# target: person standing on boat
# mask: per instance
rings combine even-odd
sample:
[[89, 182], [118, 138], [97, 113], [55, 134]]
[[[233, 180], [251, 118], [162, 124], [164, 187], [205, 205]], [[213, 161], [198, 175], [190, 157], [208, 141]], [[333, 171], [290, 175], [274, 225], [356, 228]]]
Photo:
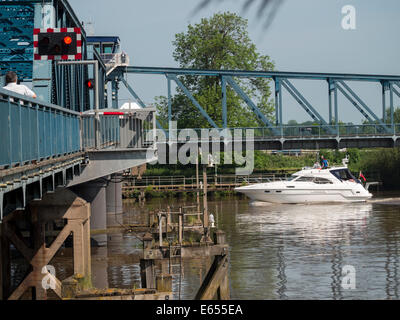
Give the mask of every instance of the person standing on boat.
[[325, 160], [323, 155], [322, 155], [320, 160], [320, 164], [321, 168], [324, 168], [324, 160]]
[[321, 168], [323, 169], [327, 169], [329, 165], [328, 161], [323, 157], [325, 156], [321, 156]]
[[328, 169], [329, 165], [328, 160], [324, 158], [323, 160], [323, 164], [322, 168], [324, 169]]

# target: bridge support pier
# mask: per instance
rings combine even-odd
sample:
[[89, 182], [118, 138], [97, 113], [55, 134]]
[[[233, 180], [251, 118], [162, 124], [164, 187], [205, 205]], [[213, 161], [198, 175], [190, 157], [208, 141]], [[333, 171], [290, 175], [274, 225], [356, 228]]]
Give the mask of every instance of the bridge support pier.
[[[7, 284], [3, 282], [3, 298], [10, 300], [20, 300], [28, 290], [32, 288], [32, 299], [39, 300], [47, 300], [49, 288], [55, 293], [58, 298], [62, 298], [62, 285], [56, 276], [56, 270], [51, 265], [51, 261], [68, 237], [73, 233], [73, 256], [74, 274], [90, 280], [91, 274], [90, 237], [90, 204], [77, 196], [69, 190], [63, 190], [52, 194], [48, 194], [40, 201], [35, 201], [30, 204], [29, 210], [21, 215], [17, 211], [9, 215], [3, 220], [2, 231], [2, 277], [10, 281], [10, 275], [8, 271], [10, 263], [10, 256], [9, 251], [11, 243], [30, 264], [29, 273], [12, 293], [8, 292]], [[56, 221], [67, 221], [64, 226], [50, 246], [46, 245], [46, 227]], [[29, 222], [30, 230], [23, 230], [24, 222]], [[22, 231], [29, 232], [29, 239], [22, 237]]]
[[0, 223], [0, 300], [2, 300], [6, 299], [8, 291], [9, 291], [10, 276], [9, 253], [9, 244], [7, 240], [3, 235], [3, 223]]
[[110, 176], [106, 190], [106, 198], [107, 210], [107, 214], [120, 214], [123, 212], [122, 195], [122, 178], [120, 174], [114, 174]]
[[71, 188], [72, 191], [85, 200], [91, 204], [91, 225], [92, 235], [91, 237], [94, 241], [96, 246], [107, 246], [107, 236], [105, 233], [99, 234], [92, 234], [100, 231], [105, 231], [107, 228], [106, 199], [106, 190], [107, 184], [106, 179], [98, 179]]
[[3, 256], [2, 249], [2, 223], [0, 223], [0, 300], [1, 302], [4, 298], [3, 289], [3, 273], [2, 271], [3, 261], [2, 254]]

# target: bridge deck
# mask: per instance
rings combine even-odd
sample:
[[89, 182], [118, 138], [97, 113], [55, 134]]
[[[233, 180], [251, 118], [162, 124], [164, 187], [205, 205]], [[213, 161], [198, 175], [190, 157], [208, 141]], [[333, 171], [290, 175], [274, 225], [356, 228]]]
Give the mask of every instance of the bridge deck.
[[28, 98], [0, 88], [0, 135], [2, 139], [0, 146], [0, 221], [5, 214], [17, 209], [24, 209], [27, 203], [32, 200], [39, 199], [47, 192], [53, 192], [59, 187], [64, 187], [82, 183], [140, 165], [155, 159], [155, 142], [144, 138], [145, 130], [155, 128], [155, 110], [150, 108], [121, 113], [114, 110], [87, 113], [83, 114], [35, 99]]

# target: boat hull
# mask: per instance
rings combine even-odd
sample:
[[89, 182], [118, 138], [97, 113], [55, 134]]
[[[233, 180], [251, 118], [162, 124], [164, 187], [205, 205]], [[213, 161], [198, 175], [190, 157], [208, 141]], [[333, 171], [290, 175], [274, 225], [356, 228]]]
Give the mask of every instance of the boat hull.
[[354, 195], [351, 190], [346, 191], [322, 190], [305, 190], [300, 193], [298, 189], [296, 193], [291, 193], [286, 190], [282, 191], [279, 193], [275, 192], [265, 193], [265, 190], [236, 190], [239, 192], [243, 193], [252, 200], [273, 203], [286, 204], [309, 203], [327, 203], [332, 202], [336, 203], [351, 202], [364, 202], [371, 198], [371, 195], [369, 193], [364, 195]]

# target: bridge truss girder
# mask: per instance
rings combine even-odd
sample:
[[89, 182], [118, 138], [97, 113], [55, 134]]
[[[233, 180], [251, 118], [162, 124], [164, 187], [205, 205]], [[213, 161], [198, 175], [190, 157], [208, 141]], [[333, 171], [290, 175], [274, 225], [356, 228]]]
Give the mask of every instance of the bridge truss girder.
[[[83, 111], [94, 109], [94, 100], [93, 93], [85, 86], [85, 82], [93, 71], [91, 67], [78, 65], [74, 66], [59, 66], [53, 61], [33, 61], [33, 28], [52, 28], [77, 27], [82, 30], [82, 51], [83, 59], [95, 59], [99, 61], [100, 87], [104, 86], [106, 68], [100, 57], [96, 51], [90, 51], [87, 44], [85, 31], [81, 23], [67, 0], [9, 0], [0, 2], [0, 71], [2, 75], [11, 70], [16, 72], [22, 81], [32, 81], [33, 89], [41, 100], [48, 102], [76, 111]], [[99, 90], [101, 103], [100, 108], [105, 107], [104, 90]]]
[[24, 4], [20, 1], [14, 1], [15, 5], [10, 5], [10, 2], [6, 5], [0, 2], [0, 71], [2, 75], [11, 70], [20, 75], [20, 78], [25, 80], [32, 79], [33, 36], [33, 31], [34, 12], [33, 1], [29, 4]]
[[[192, 69], [166, 68], [139, 67], [132, 66], [128, 67], [119, 67], [110, 75], [108, 80], [112, 81], [124, 79], [124, 83], [129, 91], [142, 107], [143, 102], [124, 78], [124, 74], [138, 74], [161, 75], [166, 77], [168, 90], [168, 120], [172, 119], [172, 107], [171, 82], [174, 81], [195, 106], [212, 127], [218, 127], [215, 119], [211, 119], [207, 113], [194, 97], [192, 93], [183, 85], [177, 76], [190, 76], [219, 77], [221, 81], [222, 113], [222, 128], [228, 128], [227, 89], [228, 84], [242, 98], [264, 126], [269, 129], [275, 134], [279, 134], [283, 126], [283, 99], [282, 94], [284, 88], [309, 115], [317, 123], [322, 126], [330, 133], [338, 133], [339, 119], [338, 92], [342, 93], [345, 98], [371, 123], [379, 124], [382, 129], [388, 133], [393, 132], [394, 126], [394, 106], [393, 98], [394, 94], [400, 98], [400, 76], [382, 75], [311, 73], [263, 71], [198, 70]], [[233, 78], [261, 78], [272, 79], [275, 84], [275, 126], [260, 110], [257, 105], [240, 87]], [[329, 119], [327, 121], [312, 105], [290, 80], [320, 80], [328, 82]], [[378, 116], [348, 85], [348, 81], [357, 82], [372, 82], [382, 84], [382, 117]], [[386, 95], [389, 90], [390, 97], [390, 120], [387, 124], [386, 113]]]

